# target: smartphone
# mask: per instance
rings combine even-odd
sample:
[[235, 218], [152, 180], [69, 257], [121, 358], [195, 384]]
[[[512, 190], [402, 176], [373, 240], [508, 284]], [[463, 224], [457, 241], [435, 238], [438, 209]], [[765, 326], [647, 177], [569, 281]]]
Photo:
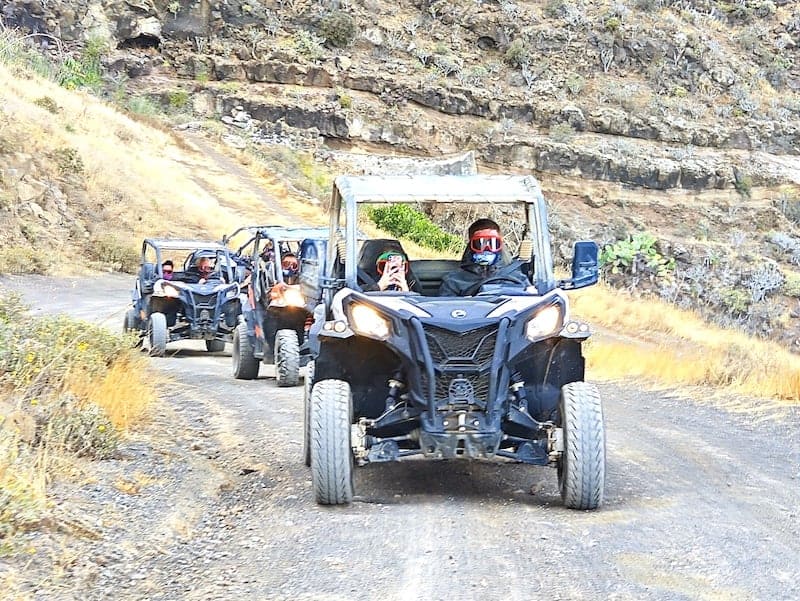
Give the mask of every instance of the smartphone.
[[389, 258], [388, 264], [391, 272], [398, 272], [403, 269], [404, 261], [403, 257], [399, 255], [394, 255]]

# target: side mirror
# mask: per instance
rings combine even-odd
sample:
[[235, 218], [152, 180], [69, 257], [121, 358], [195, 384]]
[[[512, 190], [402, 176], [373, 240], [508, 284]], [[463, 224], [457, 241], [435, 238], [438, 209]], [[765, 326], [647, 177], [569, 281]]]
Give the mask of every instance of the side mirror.
[[596, 284], [599, 278], [599, 246], [593, 241], [577, 241], [574, 245], [574, 252], [572, 266], [572, 279], [559, 281], [559, 286], [563, 289], [577, 289]]

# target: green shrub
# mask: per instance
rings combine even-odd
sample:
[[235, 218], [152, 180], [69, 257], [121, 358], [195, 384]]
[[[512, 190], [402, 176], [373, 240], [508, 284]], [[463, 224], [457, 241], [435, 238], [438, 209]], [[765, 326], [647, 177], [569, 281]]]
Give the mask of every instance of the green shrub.
[[565, 0], [547, 0], [544, 9], [544, 15], [550, 18], [558, 18], [562, 16], [565, 12], [566, 4]]
[[319, 60], [324, 55], [322, 47], [324, 39], [311, 32], [300, 29], [295, 32], [293, 40], [296, 51], [302, 56], [313, 61]]
[[132, 96], [123, 101], [123, 108], [135, 115], [138, 115], [146, 117], [156, 117], [160, 115], [162, 111], [158, 104], [157, 104], [147, 96]]
[[781, 291], [784, 295], [797, 298], [800, 298], [800, 273], [792, 271], [783, 272], [784, 280]]
[[349, 94], [342, 90], [339, 90], [337, 93], [340, 107], [344, 109], [348, 109], [352, 107], [352, 98]]
[[550, 139], [560, 143], [567, 143], [575, 137], [575, 129], [568, 123], [563, 122], [552, 125], [549, 130]]
[[796, 224], [800, 224], [800, 199], [788, 193], [783, 192], [780, 196], [777, 202], [777, 205], [782, 214], [789, 220]]
[[68, 373], [81, 372], [98, 375], [104, 373], [115, 358], [130, 349], [130, 339], [113, 334], [100, 326], [76, 320], [63, 315], [35, 318], [9, 319], [7, 312], [4, 318], [0, 313], [0, 381], [6, 389], [24, 390], [28, 396], [36, 396], [46, 390], [60, 390]]
[[99, 90], [103, 83], [103, 73], [102, 58], [108, 49], [105, 41], [99, 38], [91, 38], [87, 42], [81, 54], [76, 58], [69, 56], [62, 62], [57, 78], [58, 83], [67, 89], [88, 88], [95, 91]]
[[181, 109], [187, 106], [189, 102], [189, 93], [184, 90], [175, 90], [168, 93], [168, 103], [171, 108], [176, 109]]
[[93, 259], [100, 262], [107, 268], [126, 273], [131, 273], [135, 272], [139, 264], [140, 256], [136, 249], [131, 246], [129, 240], [120, 240], [112, 236], [106, 236], [92, 240], [89, 250], [89, 256]]
[[53, 98], [46, 96], [38, 98], [34, 101], [34, 104], [46, 110], [51, 113], [55, 114], [59, 112], [60, 108]]
[[620, 19], [617, 17], [613, 16], [606, 19], [604, 23], [604, 28], [608, 31], [614, 33], [620, 28], [621, 24]]
[[523, 40], [518, 38], [513, 40], [506, 51], [505, 55], [505, 59], [511, 66], [520, 67], [529, 62], [529, 52]]
[[48, 415], [44, 418], [50, 429], [48, 436], [49, 444], [56, 444], [61, 448], [75, 455], [101, 459], [111, 457], [116, 450], [119, 440], [119, 433], [103, 410], [99, 406], [92, 404], [82, 404], [72, 394], [65, 394], [59, 400], [48, 407]]
[[387, 206], [371, 207], [368, 211], [369, 218], [379, 227], [397, 237], [407, 238], [423, 246], [441, 251], [452, 251], [460, 249], [463, 245], [462, 239], [458, 236], [445, 232], [438, 227], [423, 213], [406, 204], [397, 204]]
[[355, 39], [358, 29], [355, 19], [349, 14], [343, 11], [334, 11], [322, 17], [319, 24], [319, 33], [331, 46], [338, 47], [346, 47]]
[[742, 316], [747, 315], [752, 299], [750, 294], [745, 290], [737, 288], [725, 288], [719, 291], [719, 297], [720, 303], [726, 312], [734, 316]]
[[70, 174], [81, 175], [84, 171], [84, 164], [80, 155], [76, 148], [63, 147], [54, 151], [54, 158], [58, 167], [59, 171], [62, 175], [72, 175]]
[[574, 73], [570, 73], [566, 78], [565, 83], [566, 87], [571, 94], [575, 96], [579, 95], [583, 90], [585, 86], [585, 80], [580, 74]]
[[612, 274], [645, 275], [652, 275], [662, 278], [669, 278], [675, 270], [675, 260], [661, 255], [657, 248], [657, 239], [651, 233], [641, 232], [632, 235], [627, 238], [607, 245], [601, 250], [599, 258], [601, 267]]
[[734, 186], [738, 193], [743, 196], [748, 198], [751, 196], [752, 186], [752, 178], [750, 175], [742, 173], [740, 175], [738, 172], [734, 178]]
[[15, 433], [0, 423], [0, 556], [9, 550], [11, 536], [35, 528], [41, 520], [46, 509], [46, 499], [36, 484], [34, 451], [21, 444]]

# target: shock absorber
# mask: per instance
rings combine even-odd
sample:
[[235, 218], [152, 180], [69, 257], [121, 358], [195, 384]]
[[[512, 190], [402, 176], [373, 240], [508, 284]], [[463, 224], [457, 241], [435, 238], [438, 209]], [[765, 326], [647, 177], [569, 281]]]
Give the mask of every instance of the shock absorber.
[[529, 413], [528, 402], [524, 385], [520, 372], [515, 372], [512, 376], [512, 382], [509, 388], [511, 391], [515, 401], [521, 411], [525, 413]]
[[397, 372], [388, 380], [389, 392], [386, 399], [385, 406], [386, 411], [389, 411], [397, 405], [402, 391], [405, 387], [404, 381], [400, 380], [401, 374]]

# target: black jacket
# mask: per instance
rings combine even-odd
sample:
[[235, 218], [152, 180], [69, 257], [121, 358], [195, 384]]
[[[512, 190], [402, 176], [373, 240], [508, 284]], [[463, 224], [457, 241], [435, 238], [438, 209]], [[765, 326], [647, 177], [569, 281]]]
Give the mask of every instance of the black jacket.
[[500, 276], [513, 282], [518, 282], [521, 287], [526, 287], [530, 285], [529, 280], [522, 271], [520, 261], [513, 261], [509, 264], [492, 266], [481, 266], [466, 260], [461, 264], [459, 269], [446, 274], [443, 278], [439, 291], [439, 296], [470, 296], [476, 294], [483, 282], [492, 277]]

